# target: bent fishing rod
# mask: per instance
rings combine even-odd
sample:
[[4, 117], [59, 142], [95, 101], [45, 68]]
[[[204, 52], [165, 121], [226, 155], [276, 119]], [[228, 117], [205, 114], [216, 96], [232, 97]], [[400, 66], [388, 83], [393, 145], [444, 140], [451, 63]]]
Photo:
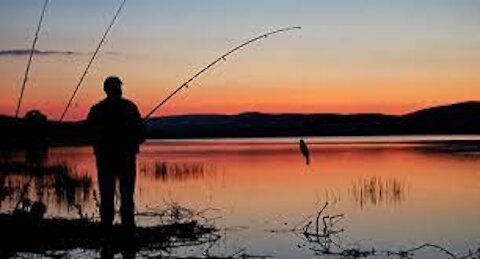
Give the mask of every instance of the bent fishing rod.
[[28, 78], [33, 56], [38, 39], [41, 27], [47, 7], [49, 0], [45, 0], [40, 17], [36, 30], [34, 38], [29, 54], [29, 58], [27, 64], [21, 89], [15, 113], [15, 118], [18, 118], [22, 101], [23, 99], [24, 92]]
[[143, 120], [144, 122], [150, 118], [158, 109], [184, 88], [188, 88], [189, 84], [202, 74], [208, 70], [213, 66], [218, 63], [222, 61], [226, 61], [226, 57], [243, 48], [255, 42], [266, 38], [269, 36], [280, 33], [301, 28], [300, 26], [296, 26], [292, 27], [289, 27], [272, 31], [261, 35], [247, 41], [235, 47], [228, 51], [212, 62], [203, 68], [183, 83], [175, 90], [158, 104], [145, 116]]
[[93, 62], [105, 41], [107, 36], [125, 5], [126, 1], [127, 0], [123, 0], [123, 1], [118, 8], [114, 16], [108, 26], [89, 61], [72, 94], [58, 122], [62, 122], [66, 115], [75, 97], [89, 70]]

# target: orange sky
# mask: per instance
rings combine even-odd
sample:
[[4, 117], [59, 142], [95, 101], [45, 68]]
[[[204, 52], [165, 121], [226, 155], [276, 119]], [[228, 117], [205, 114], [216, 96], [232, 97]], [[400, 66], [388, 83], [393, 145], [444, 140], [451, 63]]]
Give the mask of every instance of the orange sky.
[[[475, 33], [479, 21], [475, 11], [479, 5], [460, 0], [454, 8], [444, 1], [434, 5], [428, 2], [407, 1], [390, 5], [379, 3], [343, 5], [320, 1], [302, 0], [303, 6], [294, 5], [294, 1], [282, 1], [274, 5], [263, 2], [222, 3], [207, 0], [205, 6], [195, 2], [183, 10], [184, 5], [173, 1], [162, 3], [146, 1], [127, 5], [118, 22], [114, 27], [78, 94], [66, 119], [75, 120], [84, 118], [90, 106], [103, 97], [102, 84], [105, 77], [113, 74], [121, 76], [125, 84], [124, 95], [136, 102], [144, 114], [185, 80], [228, 49], [250, 38], [273, 29], [293, 25], [302, 25], [304, 29], [271, 37], [246, 48], [206, 73], [157, 112], [158, 116], [191, 113], [223, 113], [232, 114], [250, 111], [277, 113], [319, 113], [328, 112], [347, 113], [370, 112], [401, 114], [430, 106], [476, 99], [479, 95], [480, 37]], [[116, 5], [89, 1], [85, 6], [71, 0], [49, 7], [37, 48], [42, 50], [75, 51], [73, 55], [44, 55], [34, 57], [21, 114], [31, 109], [40, 109], [53, 119], [58, 118], [76, 84]], [[27, 49], [31, 43], [41, 4], [27, 5], [8, 0], [0, 5], [0, 33], [5, 36], [0, 43], [0, 50]], [[0, 114], [13, 115], [28, 56], [1, 54], [0, 59]], [[82, 15], [74, 15], [75, 10], [93, 10], [87, 13], [88, 21]]]

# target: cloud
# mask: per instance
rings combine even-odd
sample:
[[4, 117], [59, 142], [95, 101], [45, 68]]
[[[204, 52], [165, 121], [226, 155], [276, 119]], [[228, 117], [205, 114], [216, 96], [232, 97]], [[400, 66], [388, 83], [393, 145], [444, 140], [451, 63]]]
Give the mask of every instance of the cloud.
[[[83, 53], [72, 51], [66, 51], [46, 50], [34, 50], [34, 55], [78, 55], [83, 54]], [[0, 56], [26, 56], [30, 55], [30, 49], [10, 49], [6, 50], [0, 50]]]

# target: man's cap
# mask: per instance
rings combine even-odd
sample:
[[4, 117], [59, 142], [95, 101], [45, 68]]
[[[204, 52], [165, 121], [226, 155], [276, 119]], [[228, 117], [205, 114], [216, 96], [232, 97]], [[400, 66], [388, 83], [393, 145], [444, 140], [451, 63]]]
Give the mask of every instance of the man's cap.
[[107, 78], [106, 78], [104, 82], [104, 87], [112, 86], [117, 85], [121, 86], [122, 84], [122, 82], [119, 77], [115, 76], [111, 76]]

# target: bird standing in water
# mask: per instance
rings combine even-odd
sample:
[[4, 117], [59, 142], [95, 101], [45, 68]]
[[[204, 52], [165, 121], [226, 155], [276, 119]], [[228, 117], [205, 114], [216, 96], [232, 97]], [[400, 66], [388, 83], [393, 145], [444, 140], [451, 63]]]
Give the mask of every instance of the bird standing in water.
[[310, 153], [308, 148], [307, 145], [303, 139], [300, 139], [299, 143], [299, 147], [302, 154], [305, 158], [307, 166], [308, 165], [310, 164]]

